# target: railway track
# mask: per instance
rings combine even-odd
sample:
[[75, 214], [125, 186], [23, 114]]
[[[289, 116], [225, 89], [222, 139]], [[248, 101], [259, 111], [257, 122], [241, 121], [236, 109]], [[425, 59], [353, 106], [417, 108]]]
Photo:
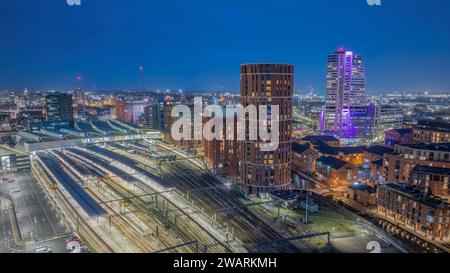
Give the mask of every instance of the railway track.
[[[190, 196], [193, 200], [212, 215], [224, 208], [231, 207], [236, 207], [238, 208], [230, 213], [218, 213], [220, 220], [235, 229], [236, 235], [242, 240], [252, 244], [264, 241], [278, 241], [284, 238], [262, 221], [248, 209], [244, 207], [242, 202], [232, 193], [224, 189], [221, 182], [216, 178], [197, 164], [193, 163], [189, 160], [181, 162], [177, 161], [170, 161], [162, 165], [161, 170], [161, 175], [164, 181], [172, 186], [185, 193], [193, 189], [204, 188], [213, 188]], [[282, 243], [267, 247], [267, 252], [299, 252], [298, 248], [287, 241]], [[156, 156], [176, 155], [169, 149], [163, 148], [165, 153], [157, 153]], [[138, 159], [135, 157], [131, 159], [139, 163]], [[154, 172], [160, 171], [153, 167]], [[120, 147], [114, 144], [114, 148], [120, 148]], [[151, 163], [147, 166], [152, 169]], [[140, 145], [134, 145], [135, 148]], [[250, 251], [254, 250], [250, 247]]]
[[[77, 210], [67, 199], [60, 189], [58, 188], [53, 189], [48, 182], [53, 179], [49, 176], [47, 172], [39, 166], [34, 165], [33, 170], [43, 185], [45, 189], [54, 200], [57, 200], [56, 204], [59, 204], [62, 211], [65, 215], [67, 219], [71, 219], [72, 225], [75, 226], [80, 236], [87, 245], [89, 249], [93, 252], [110, 253], [114, 253], [113, 249], [104, 239], [100, 237], [97, 233]], [[47, 183], [44, 181], [48, 181]]]
[[[203, 228], [199, 229], [196, 223], [193, 227], [194, 220], [190, 216], [180, 213], [176, 216], [178, 221], [177, 233], [186, 241], [192, 240], [194, 239], [199, 241], [200, 248], [203, 249], [207, 248], [211, 251], [222, 253], [231, 251], [228, 246], [220, 242], [215, 241], [210, 233]], [[116, 192], [122, 196], [135, 196], [154, 192], [149, 187], [135, 179], [134, 180], [134, 186], [138, 188], [141, 192], [139, 193], [134, 192], [134, 193], [127, 189], [119, 183], [114, 183], [110, 180], [108, 184]], [[160, 210], [149, 210], [142, 198], [133, 198], [131, 202], [134, 205], [144, 213], [147, 214], [151, 213], [153, 216], [157, 216], [160, 221], [164, 222], [167, 216]], [[102, 159], [94, 162], [96, 162], [106, 169], [113, 167], [106, 163], [102, 163]], [[80, 154], [84, 155], [87, 152], [81, 151]], [[211, 237], [209, 241], [202, 238]], [[169, 203], [174, 207], [176, 206], [168, 200]], [[185, 227], [186, 230], [182, 230], [180, 227]], [[96, 156], [95, 155], [91, 155], [91, 159]], [[126, 176], [124, 180], [129, 179]], [[190, 227], [189, 231], [186, 227]], [[76, 151], [71, 150], [71, 152], [75, 152]], [[115, 167], [113, 170], [117, 170]], [[120, 177], [119, 173], [118, 177]]]

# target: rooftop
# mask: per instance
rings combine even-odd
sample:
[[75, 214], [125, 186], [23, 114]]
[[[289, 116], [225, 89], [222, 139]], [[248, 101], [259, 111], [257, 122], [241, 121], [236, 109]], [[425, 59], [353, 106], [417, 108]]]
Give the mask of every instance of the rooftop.
[[366, 149], [367, 152], [381, 156], [382, 156], [387, 153], [390, 154], [394, 152], [394, 149], [391, 147], [384, 146], [380, 145], [375, 145], [377, 146], [373, 146]]
[[325, 165], [337, 170], [342, 168], [343, 167], [348, 164], [348, 162], [338, 159], [332, 156], [323, 156], [318, 159], [317, 158], [317, 163]]
[[422, 165], [416, 165], [413, 169], [414, 172], [423, 172], [437, 174], [446, 175], [450, 175], [450, 169], [448, 168], [433, 167]]
[[429, 144], [416, 144], [398, 145], [404, 147], [408, 147], [412, 149], [417, 149], [426, 150], [437, 151], [450, 152], [450, 143], [433, 143]]
[[432, 196], [427, 196], [420, 190], [419, 189], [412, 186], [408, 186], [404, 184], [386, 184], [381, 187], [385, 187], [395, 191], [416, 201], [431, 207], [434, 208], [441, 208], [446, 207], [444, 208], [450, 209], [450, 203], [449, 203], [442, 199]]
[[18, 150], [8, 147], [4, 145], [0, 145], [0, 156], [4, 156], [11, 155], [16, 154], [14, 155], [22, 156], [26, 155], [26, 154]]
[[363, 184], [357, 183], [358, 184], [353, 184], [352, 186], [348, 187], [353, 190], [357, 190], [367, 192], [372, 194], [377, 192], [377, 188], [375, 187], [371, 187]]
[[418, 130], [429, 131], [433, 131], [443, 133], [450, 133], [450, 129], [445, 128], [429, 127], [416, 127], [418, 128], [414, 128]]
[[380, 160], [377, 160], [370, 163], [381, 167], [383, 166], [383, 161], [385, 160], [382, 159], [378, 159]]
[[445, 129], [450, 129], [450, 123], [445, 121], [440, 121], [425, 119], [421, 119], [423, 120], [419, 120], [418, 123], [419, 126], [431, 127]]
[[310, 144], [305, 144], [303, 145], [296, 142], [293, 142], [292, 145], [292, 151], [296, 153], [301, 154], [308, 150], [311, 147]]
[[306, 141], [310, 142], [314, 145], [318, 145], [324, 142], [339, 142], [339, 141], [336, 137], [328, 135], [313, 135], [309, 136], [306, 136], [300, 140], [302, 141]]
[[336, 147], [332, 147], [328, 145], [324, 144], [320, 145], [313, 147], [322, 154], [331, 155], [338, 155], [339, 152], [337, 148]]
[[394, 129], [387, 132], [392, 132], [392, 131], [396, 132], [400, 134], [405, 134], [412, 133], [412, 129], [410, 128], [401, 128], [397, 129]]
[[357, 146], [353, 147], [338, 147], [336, 148], [340, 154], [341, 153], [342, 153], [346, 155], [351, 154], [361, 154], [365, 152], [367, 148], [366, 146]]

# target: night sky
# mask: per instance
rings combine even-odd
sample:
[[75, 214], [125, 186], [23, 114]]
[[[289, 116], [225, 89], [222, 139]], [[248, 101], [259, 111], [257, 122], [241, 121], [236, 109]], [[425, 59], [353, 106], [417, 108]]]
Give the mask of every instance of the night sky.
[[293, 63], [296, 68], [296, 89], [304, 90], [312, 87], [319, 93], [324, 91], [327, 54], [342, 47], [361, 53], [366, 60], [368, 91], [417, 90], [450, 91], [450, 0], [382, 0], [382, 7], [369, 6], [364, 0], [178, 0], [83, 0], [81, 7], [69, 7], [64, 0], [0, 0], [0, 89], [23, 89], [27, 87], [31, 90], [68, 89], [76, 86], [76, 75], [82, 75], [85, 89], [91, 89], [94, 84], [98, 90], [121, 89], [140, 89], [138, 67], [143, 65], [146, 87], [154, 89], [239, 91], [239, 67], [241, 63], [266, 62]]

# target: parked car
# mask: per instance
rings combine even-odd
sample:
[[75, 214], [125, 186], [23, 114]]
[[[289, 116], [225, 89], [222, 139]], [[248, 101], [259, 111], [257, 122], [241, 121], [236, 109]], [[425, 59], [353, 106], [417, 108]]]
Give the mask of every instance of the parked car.
[[50, 247], [46, 246], [41, 246], [36, 248], [35, 249], [35, 253], [52, 253], [52, 249]]
[[11, 190], [10, 193], [18, 193], [22, 190], [19, 188], [15, 188]]

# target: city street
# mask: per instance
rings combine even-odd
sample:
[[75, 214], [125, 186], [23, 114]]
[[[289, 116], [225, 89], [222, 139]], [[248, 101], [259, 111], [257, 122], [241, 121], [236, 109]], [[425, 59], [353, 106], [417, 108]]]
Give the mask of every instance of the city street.
[[0, 219], [0, 228], [1, 252], [6, 252], [12, 249], [19, 251], [24, 250], [29, 252], [29, 246], [42, 241], [52, 241], [51, 243], [56, 248], [65, 248], [65, 243], [59, 242], [58, 238], [66, 236], [68, 232], [52, 206], [43, 191], [30, 171], [24, 171], [13, 174], [3, 175], [6, 178], [0, 180], [0, 193], [12, 200], [9, 204], [9, 207], [2, 207]]
[[10, 202], [6, 199], [0, 197], [1, 202], [0, 209], [0, 253], [4, 252], [12, 245], [14, 245], [13, 235], [11, 223], [10, 210]]

